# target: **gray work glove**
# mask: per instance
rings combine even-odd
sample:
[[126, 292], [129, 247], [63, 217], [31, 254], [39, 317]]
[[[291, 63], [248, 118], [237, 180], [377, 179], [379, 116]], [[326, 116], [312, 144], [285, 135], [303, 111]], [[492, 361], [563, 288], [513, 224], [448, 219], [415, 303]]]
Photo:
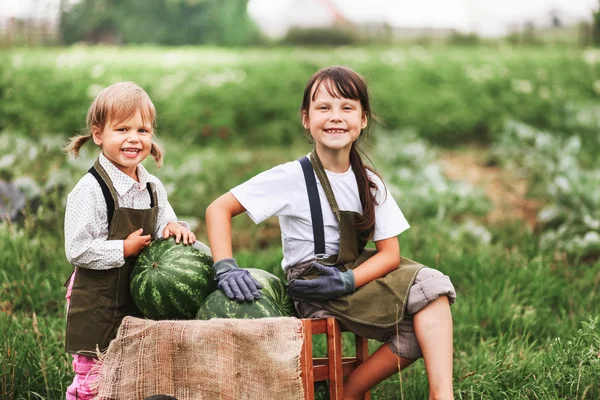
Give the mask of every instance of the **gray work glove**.
[[213, 268], [215, 272], [215, 279], [217, 282], [217, 287], [222, 290], [229, 299], [235, 299], [240, 302], [245, 300], [252, 301], [260, 297], [262, 285], [251, 275], [249, 271], [238, 267], [236, 260], [233, 258], [226, 258], [218, 261], [214, 263]]
[[296, 301], [325, 301], [336, 298], [345, 294], [351, 293], [356, 290], [354, 274], [352, 270], [342, 272], [335, 267], [329, 267], [315, 262], [310, 266], [314, 269], [319, 272], [320, 276], [314, 279], [302, 280], [304, 279], [293, 279], [288, 284], [288, 290], [291, 297]]

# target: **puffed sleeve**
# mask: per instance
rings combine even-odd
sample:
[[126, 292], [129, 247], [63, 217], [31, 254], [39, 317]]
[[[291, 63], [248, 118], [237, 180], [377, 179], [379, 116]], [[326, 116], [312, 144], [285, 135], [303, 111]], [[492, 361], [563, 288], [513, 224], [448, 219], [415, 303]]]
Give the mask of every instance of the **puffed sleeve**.
[[108, 240], [108, 225], [106, 207], [106, 203], [102, 194], [100, 187], [91, 175], [87, 174], [78, 184], [68, 196], [65, 217], [65, 250], [68, 261], [74, 266], [92, 269], [108, 269], [121, 267], [124, 263], [123, 240]]
[[393, 237], [398, 235], [410, 227], [405, 217], [384, 182], [376, 175], [372, 173], [371, 178], [377, 184], [378, 188], [376, 195], [377, 204], [375, 208], [375, 229], [373, 241], [381, 240]]

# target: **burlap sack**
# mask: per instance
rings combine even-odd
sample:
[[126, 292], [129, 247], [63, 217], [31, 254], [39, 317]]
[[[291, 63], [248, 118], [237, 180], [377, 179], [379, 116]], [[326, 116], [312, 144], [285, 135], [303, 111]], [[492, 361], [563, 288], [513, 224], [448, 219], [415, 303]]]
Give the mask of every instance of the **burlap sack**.
[[112, 341], [105, 354], [100, 355], [100, 360], [96, 368], [98, 379], [95, 386], [98, 391], [97, 399], [143, 399], [151, 395], [164, 394], [175, 396], [178, 400], [195, 399], [274, 399], [299, 400], [305, 398], [300, 375], [300, 356], [303, 339], [301, 322], [294, 318], [268, 318], [251, 320], [217, 319], [206, 321], [155, 321], [126, 317], [119, 329], [116, 339]]

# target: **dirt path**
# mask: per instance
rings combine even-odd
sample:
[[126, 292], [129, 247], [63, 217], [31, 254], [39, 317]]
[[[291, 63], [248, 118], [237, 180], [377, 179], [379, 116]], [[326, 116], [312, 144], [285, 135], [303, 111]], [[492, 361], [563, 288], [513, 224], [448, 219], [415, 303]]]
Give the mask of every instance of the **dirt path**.
[[538, 201], [525, 198], [528, 184], [526, 180], [515, 176], [509, 172], [498, 167], [485, 165], [486, 149], [469, 148], [465, 150], [455, 151], [445, 151], [440, 154], [440, 163], [449, 179], [466, 181], [477, 187], [483, 189], [492, 202], [493, 208], [484, 219], [489, 223], [500, 223], [515, 220], [524, 220], [532, 230], [536, 226], [536, 215], [541, 205]]

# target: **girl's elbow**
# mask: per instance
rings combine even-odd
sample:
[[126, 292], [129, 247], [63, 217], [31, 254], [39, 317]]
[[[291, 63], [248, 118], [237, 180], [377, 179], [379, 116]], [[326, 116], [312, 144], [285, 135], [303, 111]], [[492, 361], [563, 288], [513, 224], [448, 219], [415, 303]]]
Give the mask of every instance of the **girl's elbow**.
[[215, 199], [206, 209], [205, 212], [205, 216], [206, 220], [210, 219], [211, 217], [212, 216], [213, 216], [217, 209], [217, 206], [215, 205], [216, 201]]
[[218, 212], [224, 209], [223, 203], [222, 205], [223, 196], [221, 196], [212, 201], [207, 208], [205, 212], [207, 218], [210, 215], [214, 215], [220, 213]]
[[246, 210], [232, 194], [228, 192], [213, 201], [207, 208], [205, 212], [206, 217], [207, 221], [213, 218], [225, 218], [230, 219]]
[[207, 223], [211, 221], [219, 220], [221, 218], [227, 218], [231, 220], [232, 216], [231, 212], [227, 206], [227, 204], [223, 202], [223, 198], [219, 197], [210, 204], [205, 211], [205, 215]]

